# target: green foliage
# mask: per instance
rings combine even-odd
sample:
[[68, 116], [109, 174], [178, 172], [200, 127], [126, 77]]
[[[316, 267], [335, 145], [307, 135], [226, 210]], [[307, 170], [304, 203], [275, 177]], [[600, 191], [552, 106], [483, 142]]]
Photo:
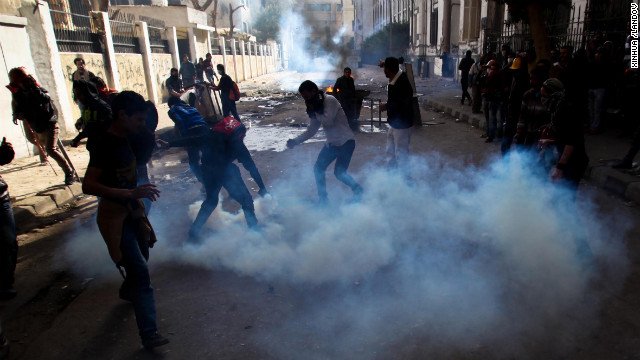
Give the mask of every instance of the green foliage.
[[256, 32], [256, 38], [258, 42], [265, 43], [268, 39], [277, 40], [278, 38], [280, 27], [280, 18], [284, 11], [284, 6], [278, 2], [272, 2], [265, 7], [255, 21], [253, 28]]
[[[391, 56], [398, 57], [406, 53], [410, 42], [410, 26], [408, 22], [403, 23], [397, 23], [387, 24], [384, 28], [362, 42], [361, 48], [361, 58], [363, 63], [368, 64], [378, 64], [378, 60]], [[390, 51], [389, 47], [389, 27], [391, 27], [392, 39], [392, 47]]]

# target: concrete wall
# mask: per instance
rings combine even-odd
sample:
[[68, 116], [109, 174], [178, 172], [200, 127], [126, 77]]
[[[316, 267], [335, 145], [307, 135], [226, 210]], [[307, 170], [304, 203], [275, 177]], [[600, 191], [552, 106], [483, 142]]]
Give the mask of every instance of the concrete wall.
[[204, 59], [206, 55], [209, 51], [207, 40], [207, 32], [203, 30], [195, 29], [194, 32], [196, 36], [196, 53], [192, 54], [193, 58], [192, 60], [194, 63], [197, 62], [198, 58], [202, 57]]
[[120, 91], [127, 90], [135, 91], [143, 96], [146, 100], [148, 99], [147, 88], [143, 63], [142, 56], [141, 54], [116, 54], [116, 59], [121, 86]]
[[151, 61], [152, 76], [157, 83], [158, 97], [162, 102], [166, 102], [168, 98], [168, 93], [165, 82], [170, 75], [170, 70], [172, 67], [172, 61], [171, 54], [152, 54], [152, 63]]
[[67, 95], [71, 102], [71, 108], [74, 121], [80, 117], [80, 112], [78, 106], [73, 101], [72, 90], [73, 80], [72, 75], [76, 68], [73, 61], [76, 57], [80, 57], [84, 59], [86, 64], [86, 68], [97, 76], [107, 81], [106, 69], [104, 59], [102, 54], [90, 53], [60, 53], [60, 60], [65, 78], [65, 80]]
[[29, 41], [25, 27], [27, 22], [24, 18], [13, 16], [0, 16], [0, 45], [3, 51], [0, 54], [0, 84], [3, 85], [0, 91], [0, 139], [5, 136], [8, 142], [12, 143], [17, 157], [24, 157], [33, 153], [33, 147], [26, 142], [22, 130], [21, 122], [18, 122], [19, 125], [14, 125], [12, 121], [11, 94], [4, 86], [9, 83], [8, 72], [11, 68], [23, 66], [30, 72], [34, 74], [35, 68], [29, 47]]

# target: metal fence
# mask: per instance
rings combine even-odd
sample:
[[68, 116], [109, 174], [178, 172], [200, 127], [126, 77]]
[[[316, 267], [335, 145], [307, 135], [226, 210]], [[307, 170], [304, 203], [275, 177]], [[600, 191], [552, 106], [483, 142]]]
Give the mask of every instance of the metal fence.
[[54, 29], [58, 50], [62, 52], [74, 52], [101, 53], [100, 37], [93, 23], [93, 20], [89, 14], [90, 9], [84, 1], [78, 0], [70, 0], [66, 1], [50, 1], [50, 13]]
[[163, 53], [165, 54], [170, 53], [168, 41], [165, 38], [165, 32], [166, 26], [164, 21], [157, 19], [140, 15], [138, 20], [146, 22], [148, 26], [149, 40], [151, 51], [153, 53]]
[[[606, 39], [618, 44], [623, 43], [627, 34], [626, 24], [630, 16], [630, 9], [628, 2], [618, 0], [602, 2], [589, 0], [584, 8], [559, 4], [556, 8], [548, 10], [545, 15], [546, 21], [546, 31], [549, 42], [550, 48], [558, 48], [564, 45], [571, 45], [574, 49], [585, 48], [596, 33], [601, 33]], [[504, 25], [504, 29], [485, 29], [484, 52], [499, 52], [502, 44], [509, 44], [513, 50], [530, 48], [534, 46], [533, 39], [529, 25], [522, 23]]]
[[123, 13], [118, 10], [109, 10], [109, 14], [112, 37], [115, 53], [141, 53], [137, 36], [135, 31], [135, 15]]

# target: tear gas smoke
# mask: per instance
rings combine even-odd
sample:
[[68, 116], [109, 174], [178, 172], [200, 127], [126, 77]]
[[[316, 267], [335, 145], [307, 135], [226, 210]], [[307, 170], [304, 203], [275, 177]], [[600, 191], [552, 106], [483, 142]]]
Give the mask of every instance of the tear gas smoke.
[[[624, 247], [625, 219], [609, 220], [587, 200], [581, 200], [577, 207], [569, 195], [529, 171], [527, 158], [515, 154], [507, 161], [498, 161], [484, 168], [456, 167], [456, 160], [430, 155], [412, 159], [411, 184], [402, 175], [372, 166], [352, 175], [366, 188], [362, 202], [350, 203], [351, 192], [327, 173], [331, 205], [321, 209], [308, 199], [316, 199], [312, 170], [273, 181], [272, 197], [255, 199], [256, 211], [262, 230], [248, 231], [242, 212], [230, 213], [218, 207], [205, 225], [214, 231], [202, 244], [177, 247], [160, 240], [153, 252], [154, 263], [178, 262], [214, 269], [226, 268], [263, 281], [323, 289], [324, 296], [306, 300], [302, 309], [293, 309], [290, 320], [261, 332], [263, 345], [278, 358], [390, 358], [383, 351], [407, 338], [422, 339], [423, 355], [451, 357], [451, 349], [481, 352], [480, 358], [535, 358], [540, 352], [557, 354], [570, 348], [595, 325], [601, 300], [620, 290], [628, 268]], [[590, 262], [577, 255], [579, 239], [586, 239], [594, 255]], [[199, 202], [188, 207], [192, 220], [199, 209]], [[272, 338], [287, 339], [282, 347], [274, 346]], [[156, 231], [162, 240], [161, 221], [155, 220]], [[607, 285], [596, 291], [590, 284], [594, 281]], [[320, 345], [313, 347], [300, 340], [309, 338]], [[109, 259], [102, 243], [99, 257]], [[154, 213], [151, 221], [171, 215]], [[79, 250], [69, 256], [87, 259]]]
[[[609, 278], [604, 279], [612, 291], [621, 285], [627, 266], [623, 244], [614, 240], [623, 238], [625, 228], [604, 228], [603, 224], [614, 224], [599, 216], [586, 200], [579, 203], [580, 214], [569, 195], [531, 173], [525, 165], [527, 160], [515, 155], [507, 162], [498, 162], [485, 169], [455, 169], [450, 166], [454, 161], [433, 156], [412, 160], [412, 185], [405, 182], [402, 176], [375, 167], [355, 175], [366, 189], [362, 202], [336, 201], [333, 206], [319, 208], [307, 200], [312, 179], [299, 173], [274, 185], [274, 198], [256, 199], [256, 212], [263, 228], [259, 232], [247, 230], [242, 213], [232, 215], [218, 207], [207, 224], [215, 233], [201, 245], [184, 247], [180, 261], [214, 269], [221, 267], [266, 281], [325, 287], [330, 295], [322, 300], [314, 300], [291, 322], [305, 325], [303, 330], [291, 324], [270, 331], [269, 336], [300, 337], [305, 333], [331, 345], [313, 354], [304, 354], [302, 349], [274, 349], [280, 358], [371, 358], [370, 354], [353, 354], [353, 348], [363, 347], [381, 350], [375, 339], [386, 339], [385, 343], [400, 340], [403, 336], [423, 334], [431, 345], [467, 349], [482, 344], [494, 355], [528, 357], [526, 349], [529, 344], [542, 344], [548, 352], [565, 350], [589, 329], [597, 315], [598, 294], [590, 290], [589, 283], [598, 274], [589, 264], [597, 263], [606, 268]], [[578, 257], [580, 239], [587, 239], [593, 253], [593, 262]], [[345, 186], [329, 184], [331, 197], [349, 199], [351, 195]], [[194, 219], [199, 206], [197, 202], [188, 209]], [[352, 292], [353, 281], [360, 281], [359, 292]], [[407, 324], [416, 325], [407, 332]]]

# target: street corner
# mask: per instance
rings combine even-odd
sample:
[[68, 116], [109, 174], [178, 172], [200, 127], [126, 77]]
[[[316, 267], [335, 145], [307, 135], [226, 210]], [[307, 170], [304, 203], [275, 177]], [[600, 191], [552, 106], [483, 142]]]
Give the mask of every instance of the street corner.
[[51, 196], [47, 195], [35, 195], [37, 196], [32, 196], [19, 201], [14, 204], [14, 208], [23, 208], [37, 215], [42, 215], [53, 210], [58, 209], [56, 203]]
[[40, 196], [49, 196], [55, 203], [57, 208], [59, 208], [74, 198], [74, 195], [70, 187], [66, 186], [60, 186], [55, 188], [44, 191], [38, 194]]
[[591, 182], [617, 195], [622, 196], [636, 202], [640, 202], [640, 179], [636, 177], [619, 171], [608, 166], [593, 166], [588, 169], [587, 176]]

